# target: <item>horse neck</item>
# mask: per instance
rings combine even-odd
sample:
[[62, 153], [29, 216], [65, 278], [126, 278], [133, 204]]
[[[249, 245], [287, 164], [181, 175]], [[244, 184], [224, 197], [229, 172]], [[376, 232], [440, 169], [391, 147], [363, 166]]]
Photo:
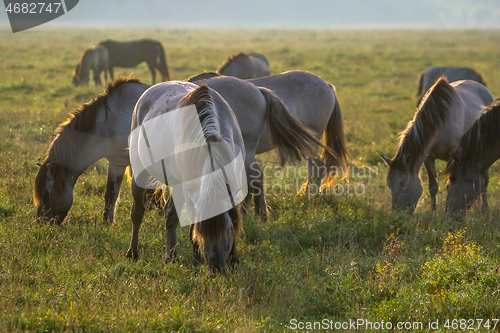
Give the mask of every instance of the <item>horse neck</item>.
[[100, 159], [106, 156], [106, 153], [103, 151], [102, 146], [105, 140], [96, 136], [91, 133], [87, 133], [69, 128], [63, 130], [59, 136], [55, 139], [50, 148], [47, 159], [49, 162], [56, 161], [60, 164], [66, 167], [69, 171], [70, 176], [77, 177], [81, 175], [88, 167]]

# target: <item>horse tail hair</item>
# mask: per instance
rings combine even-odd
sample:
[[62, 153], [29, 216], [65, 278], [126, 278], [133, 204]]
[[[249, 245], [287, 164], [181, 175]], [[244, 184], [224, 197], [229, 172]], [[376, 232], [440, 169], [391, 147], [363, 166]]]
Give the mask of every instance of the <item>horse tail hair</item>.
[[287, 162], [296, 162], [300, 161], [302, 157], [306, 158], [316, 156], [318, 147], [323, 145], [318, 139], [314, 131], [293, 117], [284, 103], [277, 97], [273, 91], [259, 86], [259, 89], [265, 98], [267, 107], [266, 112], [266, 121], [268, 125], [269, 134], [272, 142], [278, 149], [278, 153], [280, 157], [280, 162], [282, 166]]
[[[202, 85], [185, 96], [180, 105], [185, 106], [194, 104], [196, 108], [204, 136], [209, 148], [210, 161], [207, 161], [203, 174], [214, 171], [214, 165], [220, 166], [223, 162], [222, 154], [218, 153], [218, 150], [211, 147], [210, 143], [220, 143], [224, 142], [221, 135], [219, 120], [215, 108], [214, 102], [207, 85]], [[194, 224], [193, 233], [193, 239], [202, 245], [205, 242], [217, 242], [221, 239], [228, 236], [228, 232], [232, 232], [235, 239], [242, 227], [239, 212], [234, 206], [228, 212], [232, 222], [227, 220], [226, 214], [220, 214], [206, 220], [198, 221]], [[211, 197], [210, 184], [205, 187], [202, 181], [200, 199]], [[236, 176], [228, 173], [227, 173], [228, 178]], [[229, 192], [229, 184], [226, 184]]]
[[417, 92], [414, 97], [417, 98], [422, 94], [423, 88], [423, 84], [424, 76], [425, 72], [422, 72], [418, 80], [418, 88]]
[[168, 69], [166, 61], [166, 57], [164, 51], [164, 50], [161, 44], [158, 44], [157, 48], [158, 58], [158, 63], [157, 65], [159, 70], [162, 75], [163, 79], [163, 81], [170, 81], [170, 78]]
[[331, 84], [330, 86], [334, 93], [335, 97], [335, 103], [333, 111], [326, 128], [323, 137], [323, 151], [321, 156], [327, 171], [327, 173], [325, 177], [327, 181], [332, 180], [335, 178], [333, 170], [338, 171], [338, 168], [345, 168], [347, 165], [347, 158], [350, 156], [347, 150], [347, 142], [345, 134], [341, 110], [337, 96], [335, 94], [335, 89]]

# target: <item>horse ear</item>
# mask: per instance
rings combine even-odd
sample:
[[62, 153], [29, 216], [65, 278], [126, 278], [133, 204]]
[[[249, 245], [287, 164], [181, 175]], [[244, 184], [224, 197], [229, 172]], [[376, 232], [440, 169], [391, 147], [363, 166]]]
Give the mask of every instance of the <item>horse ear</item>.
[[460, 162], [460, 158], [456, 153], [452, 152], [451, 151], [450, 156], [451, 158], [460, 165], [461, 161]]
[[40, 162], [36, 162], [36, 165], [39, 167], [43, 166], [42, 165], [42, 163]]
[[383, 155], [380, 155], [380, 156], [384, 162], [389, 168], [392, 161], [391, 159]]

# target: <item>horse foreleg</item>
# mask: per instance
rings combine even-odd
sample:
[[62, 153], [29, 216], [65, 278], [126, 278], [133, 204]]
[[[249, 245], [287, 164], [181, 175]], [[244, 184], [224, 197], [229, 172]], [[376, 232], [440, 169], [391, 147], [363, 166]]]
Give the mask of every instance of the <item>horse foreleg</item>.
[[145, 210], [145, 196], [146, 190], [140, 187], [132, 179], [132, 186], [133, 204], [131, 212], [132, 227], [132, 236], [130, 246], [126, 254], [127, 258], [137, 260], [138, 258], [138, 240], [139, 232]]
[[152, 83], [154, 86], [155, 82], [155, 79], [156, 73], [154, 64], [148, 62], [148, 66], [151, 72], [152, 78]]
[[190, 237], [193, 248], [193, 267], [196, 267], [202, 264], [200, 248], [200, 246], [199, 244], [193, 237], [194, 224], [191, 224], [190, 227]]
[[438, 187], [437, 176], [435, 166], [435, 160], [431, 160], [430, 158], [427, 158], [424, 162], [426, 169], [428, 173], [429, 183], [429, 190], [431, 197], [432, 207], [432, 211], [435, 211], [437, 208], [437, 199]]
[[102, 85], [102, 83], [100, 77], [101, 71], [96, 69], [95, 69], [93, 71], [93, 78], [96, 86], [98, 86]]
[[126, 167], [121, 166], [109, 163], [108, 168], [108, 174], [106, 190], [105, 195], [105, 206], [103, 214], [103, 222], [112, 224], [114, 221], [114, 216], [117, 199], [118, 199], [121, 185]]
[[172, 195], [170, 195], [164, 207], [164, 211], [166, 232], [166, 251], [165, 262], [177, 262], [177, 248], [176, 229], [179, 222], [179, 217], [176, 211], [173, 200]]
[[108, 71], [109, 70], [110, 77], [112, 81], [114, 80], [114, 76], [113, 67], [109, 67]]
[[489, 182], [489, 172], [487, 169], [484, 175], [484, 187], [480, 190], [482, 190], [481, 196], [482, 194], [483, 208], [483, 209], [487, 209], [488, 207], [487, 193], [487, 189]]

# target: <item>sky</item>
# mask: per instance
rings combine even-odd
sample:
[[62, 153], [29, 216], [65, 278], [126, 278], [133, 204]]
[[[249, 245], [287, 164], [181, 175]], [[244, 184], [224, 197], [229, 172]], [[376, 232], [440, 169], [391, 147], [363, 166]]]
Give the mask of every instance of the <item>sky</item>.
[[[322, 28], [326, 29], [345, 28], [440, 28], [453, 29], [500, 28], [500, 0], [307, 0], [150, 0], [80, 0], [76, 7], [64, 15], [44, 25], [45, 28], [66, 26], [71, 27], [133, 27], [198, 28], [202, 27], [221, 28]], [[0, 11], [0, 25], [5, 26], [9, 24], [5, 11]]]

